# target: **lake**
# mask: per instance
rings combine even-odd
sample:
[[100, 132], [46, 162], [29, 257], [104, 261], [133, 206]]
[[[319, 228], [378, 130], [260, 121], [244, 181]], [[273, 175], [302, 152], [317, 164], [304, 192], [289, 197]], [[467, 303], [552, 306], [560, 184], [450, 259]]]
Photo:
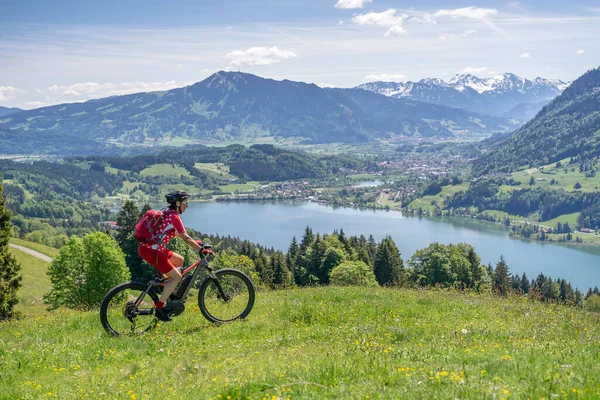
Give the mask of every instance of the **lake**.
[[438, 242], [446, 244], [464, 242], [471, 244], [484, 263], [495, 265], [503, 254], [511, 273], [521, 275], [524, 271], [530, 280], [541, 273], [554, 278], [564, 278], [571, 281], [572, 285], [584, 292], [588, 287], [600, 286], [600, 247], [551, 244], [509, 238], [507, 228], [488, 222], [456, 217], [425, 218], [401, 215], [398, 211], [362, 210], [347, 208], [336, 208], [309, 202], [226, 202], [192, 203], [182, 218], [186, 226], [205, 233], [236, 237], [286, 252], [293, 237], [300, 241], [306, 226], [310, 226], [314, 233], [330, 234], [335, 230], [343, 229], [346, 236], [373, 235], [378, 242], [387, 235], [393, 238], [405, 261], [419, 249], [426, 247], [431, 243]]

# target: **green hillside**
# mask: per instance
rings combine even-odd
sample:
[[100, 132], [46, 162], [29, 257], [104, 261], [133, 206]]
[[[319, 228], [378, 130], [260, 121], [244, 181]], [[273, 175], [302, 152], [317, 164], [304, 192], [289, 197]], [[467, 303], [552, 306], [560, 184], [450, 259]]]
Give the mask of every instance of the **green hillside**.
[[35, 257], [29, 254], [14, 248], [10, 248], [10, 252], [15, 256], [21, 265], [22, 286], [17, 293], [19, 301], [16, 309], [26, 315], [38, 314], [46, 308], [43, 303], [43, 295], [47, 293], [51, 288], [51, 284], [50, 279], [46, 273], [50, 264]]
[[[162, 92], [140, 93], [87, 101], [83, 103], [64, 104], [15, 113], [0, 118], [0, 154], [83, 154], [122, 153], [126, 148], [139, 153], [141, 149], [156, 146], [181, 146], [192, 143], [213, 144], [299, 143], [304, 144], [341, 142], [348, 143], [365, 143], [400, 135], [445, 138], [454, 137], [487, 137], [495, 133], [511, 131], [516, 125], [508, 119], [488, 116], [444, 106], [393, 98], [358, 89], [323, 89], [313, 84], [266, 79], [246, 73], [219, 71], [203, 81], [189, 86]], [[22, 143], [18, 148], [14, 146], [16, 142]]]
[[600, 372], [598, 338], [600, 334], [600, 321], [597, 315], [570, 307], [539, 303], [516, 297], [508, 299], [441, 291], [321, 287], [260, 293], [255, 308], [247, 320], [220, 326], [208, 324], [192, 301], [183, 315], [143, 337], [114, 339], [101, 329], [97, 310], [86, 312], [64, 311], [0, 324], [0, 374], [1, 398], [103, 398], [126, 399], [163, 398], [180, 399], [411, 399], [554, 398], [591, 399], [600, 397]]
[[495, 171], [509, 172], [524, 167], [537, 166], [555, 162], [565, 158], [578, 156], [583, 160], [597, 158], [600, 154], [600, 67], [589, 71], [575, 81], [548, 105], [539, 112], [536, 117], [512, 134], [508, 139], [492, 149], [489, 153], [474, 162], [473, 169], [476, 176]]

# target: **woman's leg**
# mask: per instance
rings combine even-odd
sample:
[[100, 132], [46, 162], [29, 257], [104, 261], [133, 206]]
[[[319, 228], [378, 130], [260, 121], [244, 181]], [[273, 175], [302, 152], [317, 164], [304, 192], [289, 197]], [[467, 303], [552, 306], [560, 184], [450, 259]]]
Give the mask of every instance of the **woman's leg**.
[[182, 266], [185, 259], [180, 255], [176, 253], [173, 253], [169, 260], [170, 264], [174, 267], [167, 273], [168, 281], [164, 287], [159, 301], [165, 304], [171, 294], [175, 289], [181, 280], [182, 278], [178, 268]]

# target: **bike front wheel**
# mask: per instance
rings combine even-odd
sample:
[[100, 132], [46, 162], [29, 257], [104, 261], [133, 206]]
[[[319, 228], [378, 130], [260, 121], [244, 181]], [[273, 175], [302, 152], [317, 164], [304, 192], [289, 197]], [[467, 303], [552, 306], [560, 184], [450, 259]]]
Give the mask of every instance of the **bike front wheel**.
[[150, 291], [142, 298], [141, 297], [148, 285], [137, 282], [126, 282], [111, 289], [102, 302], [100, 309], [100, 314], [101, 322], [105, 330], [110, 334], [114, 336], [129, 336], [140, 335], [153, 328], [156, 324], [156, 319], [154, 315], [154, 305], [158, 298], [156, 292]]
[[222, 323], [244, 318], [250, 313], [253, 307], [255, 299], [255, 290], [251, 280], [244, 274], [238, 270], [230, 269], [222, 269], [215, 272], [216, 279], [209, 276], [205, 279], [200, 288], [198, 296], [198, 303], [201, 311], [205, 318], [214, 323]]

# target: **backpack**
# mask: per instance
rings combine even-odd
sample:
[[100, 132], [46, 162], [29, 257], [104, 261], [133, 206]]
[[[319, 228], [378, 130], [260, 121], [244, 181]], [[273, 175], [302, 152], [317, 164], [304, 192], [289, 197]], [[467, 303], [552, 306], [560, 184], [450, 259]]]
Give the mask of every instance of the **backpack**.
[[163, 221], [164, 215], [163, 211], [155, 210], [149, 210], [143, 215], [136, 225], [134, 231], [133, 235], [136, 240], [141, 243], [158, 243], [162, 240], [158, 236], [157, 232]]

